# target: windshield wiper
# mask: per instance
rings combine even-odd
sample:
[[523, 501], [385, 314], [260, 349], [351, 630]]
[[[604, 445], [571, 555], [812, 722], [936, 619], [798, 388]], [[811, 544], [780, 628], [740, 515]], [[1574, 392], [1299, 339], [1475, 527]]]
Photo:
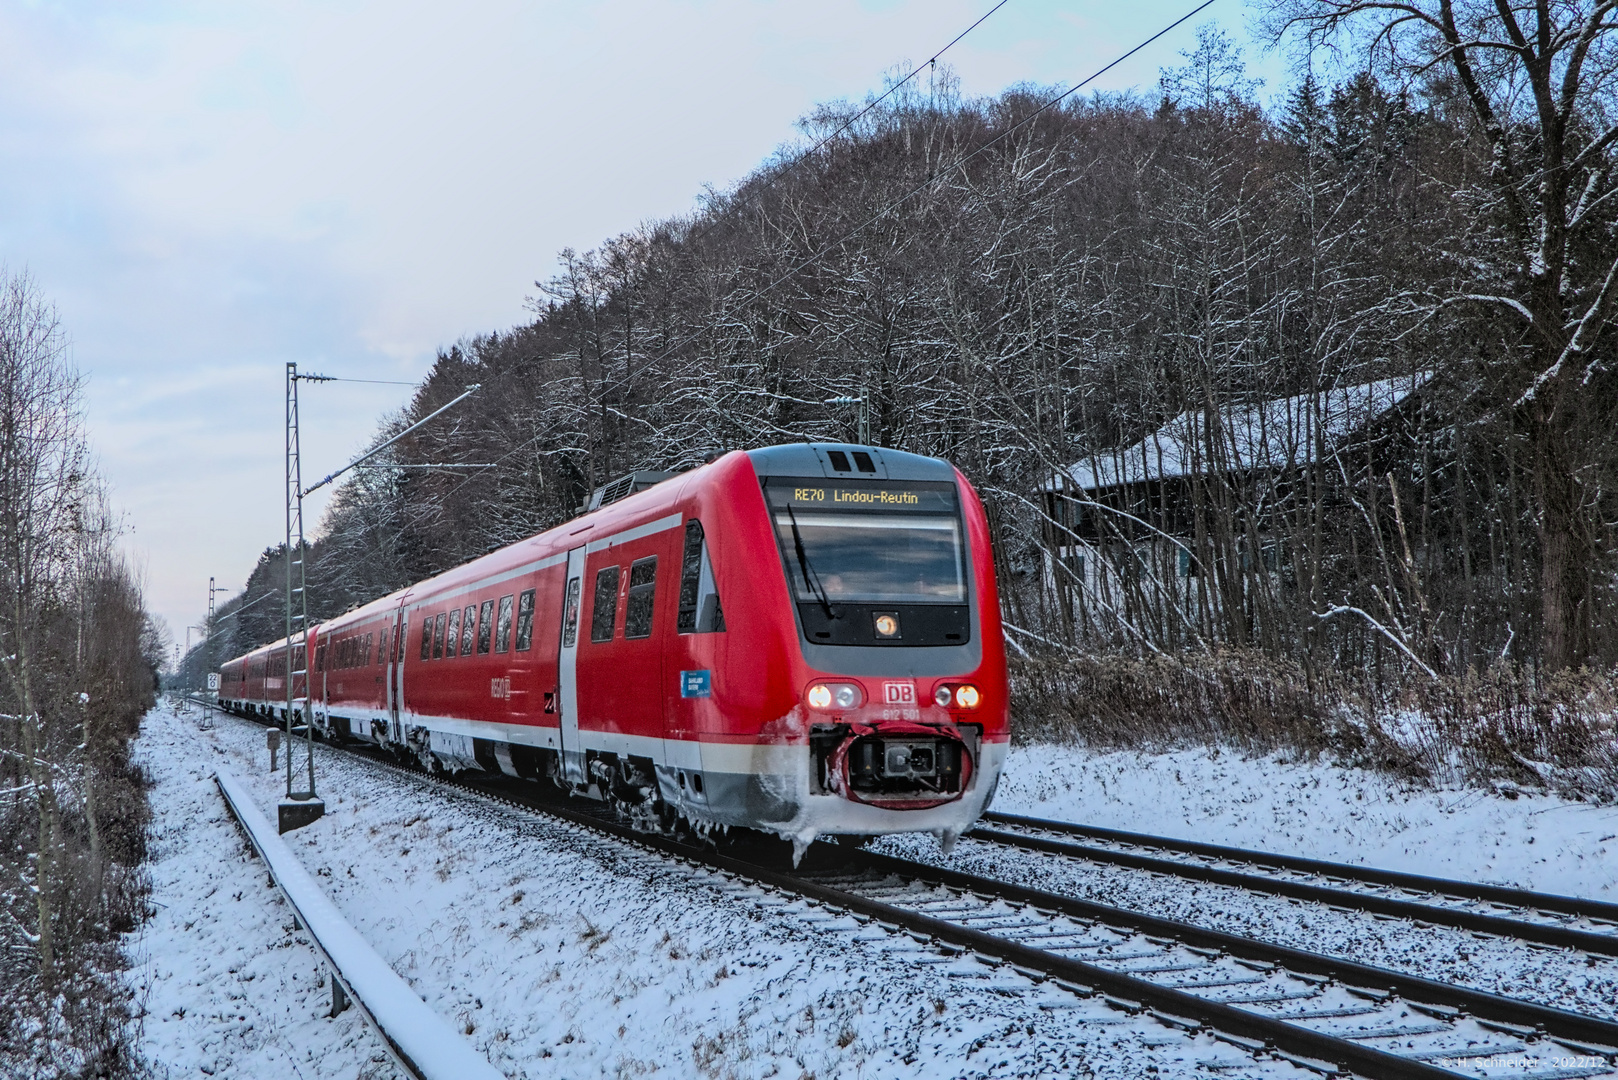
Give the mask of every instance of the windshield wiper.
[[839, 617], [830, 604], [829, 599], [816, 573], [811, 567], [793, 510], [789, 505], [787, 509], [794, 540], [795, 553], [803, 580], [811, 588], [822, 607], [828, 619], [835, 619]]

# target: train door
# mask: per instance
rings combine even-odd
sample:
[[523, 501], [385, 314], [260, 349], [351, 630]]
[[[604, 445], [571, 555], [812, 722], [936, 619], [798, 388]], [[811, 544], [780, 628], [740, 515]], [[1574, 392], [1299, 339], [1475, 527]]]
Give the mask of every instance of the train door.
[[326, 645], [323, 634], [315, 637], [315, 669], [319, 670], [320, 692], [320, 703], [319, 718], [324, 731], [329, 736], [332, 730], [329, 708], [329, 698], [326, 668]]
[[576, 662], [579, 639], [579, 626], [581, 591], [586, 549], [581, 546], [569, 551], [565, 578], [558, 665], [559, 719], [563, 780], [574, 783], [585, 783], [584, 751], [580, 745]]
[[387, 708], [389, 720], [389, 739], [396, 743], [403, 743], [401, 716], [403, 693], [403, 671], [408, 630], [408, 617], [402, 605], [395, 613], [393, 642], [388, 654], [389, 660], [386, 679]]

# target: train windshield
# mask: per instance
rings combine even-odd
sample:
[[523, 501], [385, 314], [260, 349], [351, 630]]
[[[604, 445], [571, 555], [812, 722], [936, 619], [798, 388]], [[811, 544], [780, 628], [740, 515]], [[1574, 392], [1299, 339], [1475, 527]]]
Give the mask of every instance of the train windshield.
[[832, 484], [771, 479], [767, 491], [789, 579], [799, 602], [874, 604], [965, 604], [964, 547], [953, 484]]

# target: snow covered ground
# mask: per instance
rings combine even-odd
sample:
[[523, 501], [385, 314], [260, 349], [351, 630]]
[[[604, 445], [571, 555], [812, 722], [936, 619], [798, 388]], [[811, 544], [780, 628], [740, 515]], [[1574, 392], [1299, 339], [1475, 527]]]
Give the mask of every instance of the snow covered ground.
[[1508, 797], [1481, 790], [1432, 790], [1364, 771], [1316, 763], [1292, 763], [1279, 756], [1251, 759], [1204, 748], [1157, 755], [1120, 752], [1097, 755], [1066, 747], [1031, 746], [1012, 749], [993, 809], [1154, 834], [1618, 902], [1618, 806], [1597, 806], [1547, 797]]
[[[905, 938], [607, 840], [593, 833], [321, 749], [319, 759], [328, 817], [287, 837], [343, 913], [415, 989], [508, 1076], [840, 1077], [1308, 1075], [1203, 1037], [1197, 1038], [971, 961], [950, 960]], [[281, 778], [268, 773], [262, 728], [216, 714], [206, 719], [161, 707], [148, 716], [136, 750], [155, 778], [152, 876], [157, 914], [130, 943], [145, 1011], [143, 1044], [162, 1076], [377, 1078], [395, 1074], [377, 1039], [354, 1010], [328, 1020], [329, 992], [317, 957], [230, 820], [210, 776], [215, 763], [229, 762], [269, 812]], [[1618, 810], [1552, 800], [1408, 788], [1361, 771], [1200, 751], [1151, 756], [1026, 746], [1012, 752], [996, 808], [1115, 827], [1618, 900]], [[889, 850], [1306, 947], [1609, 1015], [1618, 996], [1618, 964], [1603, 960], [1575, 970], [1561, 953], [1251, 896], [1221, 887], [1175, 883], [1107, 868], [1052, 869], [1052, 862], [967, 841], [946, 861], [930, 838], [882, 842]]]
[[[1246, 759], [1205, 749], [1157, 755], [1084, 753], [1068, 747], [1014, 748], [993, 807], [998, 810], [1195, 840], [1618, 901], [1618, 809], [1549, 799], [1415, 788], [1372, 773], [1274, 758]], [[964, 840], [947, 859], [930, 838], [888, 838], [876, 849], [1103, 903], [1591, 1014], [1613, 1017], [1618, 996], [1618, 960], [1577, 955], [1490, 937], [1250, 893], [1240, 888], [1153, 876], [1135, 871]]]
[[195, 721], [180, 721], [162, 705], [146, 717], [135, 754], [155, 779], [150, 847], [154, 915], [129, 941], [133, 978], [144, 1015], [144, 1048], [159, 1077], [344, 1077], [379, 1078], [393, 1076], [390, 1060], [357, 1012], [350, 1010], [334, 1021], [322, 1018], [331, 1001], [319, 958], [304, 935], [295, 931], [292, 915], [230, 817], [212, 779], [209, 749], [194, 732]]
[[[1203, 1036], [1197, 1037], [971, 960], [949, 959], [909, 939], [602, 838], [593, 832], [501, 806], [322, 748], [318, 759], [328, 816], [287, 837], [348, 919], [435, 1010], [452, 1020], [497, 1068], [514, 1078], [659, 1075], [679, 1077], [1252, 1076], [1312, 1075]], [[144, 1046], [163, 1076], [384, 1078], [393, 1075], [376, 1039], [352, 1010], [331, 1021], [318, 960], [236, 832], [210, 779], [215, 762], [228, 762], [269, 810], [281, 777], [268, 773], [262, 728], [218, 714], [206, 721], [161, 707], [147, 717], [136, 748], [155, 779], [154, 896], [159, 913], [131, 943], [145, 1008]]]

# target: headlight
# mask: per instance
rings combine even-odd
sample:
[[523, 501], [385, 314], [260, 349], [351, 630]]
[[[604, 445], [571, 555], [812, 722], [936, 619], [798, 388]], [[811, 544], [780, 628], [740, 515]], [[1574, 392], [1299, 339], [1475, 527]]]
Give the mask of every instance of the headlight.
[[935, 691], [934, 698], [936, 704], [940, 707], [947, 707], [951, 704], [952, 698], [952, 693], [951, 688], [947, 685], [940, 685]]
[[810, 685], [805, 694], [805, 700], [810, 708], [820, 711], [827, 711], [833, 709], [853, 709], [863, 704], [864, 696], [863, 692], [857, 684], [839, 682], [835, 683], [818, 682]]
[[883, 639], [894, 639], [900, 637], [900, 625], [897, 613], [875, 613], [874, 620], [874, 630], [877, 637]]
[[975, 709], [980, 704], [981, 696], [977, 688], [969, 684], [963, 684], [955, 689], [955, 701], [958, 707], [965, 709]]

